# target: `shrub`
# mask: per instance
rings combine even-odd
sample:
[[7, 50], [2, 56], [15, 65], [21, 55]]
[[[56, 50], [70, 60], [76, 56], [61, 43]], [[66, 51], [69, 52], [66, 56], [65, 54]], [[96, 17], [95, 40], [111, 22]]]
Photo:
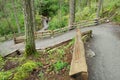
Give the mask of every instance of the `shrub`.
[[49, 29], [52, 30], [64, 27], [67, 25], [68, 21], [68, 16], [64, 16], [60, 19], [62, 20], [58, 19], [58, 16], [55, 16], [49, 23]]

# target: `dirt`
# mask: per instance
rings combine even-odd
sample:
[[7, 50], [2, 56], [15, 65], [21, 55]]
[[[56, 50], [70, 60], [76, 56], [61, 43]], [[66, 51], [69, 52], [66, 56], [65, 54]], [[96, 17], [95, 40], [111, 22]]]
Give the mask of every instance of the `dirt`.
[[34, 71], [30, 72], [29, 77], [28, 77], [24, 80], [39, 80], [39, 76], [38, 76], [40, 69], [34, 69], [32, 70]]
[[[58, 60], [56, 59], [59, 58], [58, 54], [52, 53], [55, 55], [53, 56], [57, 58], [54, 58], [50, 59], [47, 57], [49, 57], [48, 53], [44, 53], [46, 54], [40, 55], [43, 57], [40, 57], [39, 62], [40, 60], [43, 64], [43, 66], [40, 71], [43, 73], [44, 77], [45, 78], [40, 78], [40, 80], [42, 79], [45, 80], [70, 80], [71, 79], [72, 80], [69, 75], [69, 69], [66, 68], [68, 67], [66, 67], [62, 69], [58, 72], [55, 72], [53, 68], [52, 63], [54, 63]], [[63, 58], [60, 60], [63, 60], [63, 62], [67, 62], [68, 64], [69, 65], [70, 65], [72, 57], [72, 53], [71, 55], [70, 50], [72, 47], [68, 47], [70, 48], [64, 49], [66, 54], [64, 54]], [[30, 80], [32, 80], [31, 78]], [[50, 69], [52, 70], [49, 70]]]
[[4, 68], [3, 66], [4, 71], [6, 71], [14, 68], [19, 66], [19, 62], [17, 61], [11, 61], [7, 60], [5, 63]]

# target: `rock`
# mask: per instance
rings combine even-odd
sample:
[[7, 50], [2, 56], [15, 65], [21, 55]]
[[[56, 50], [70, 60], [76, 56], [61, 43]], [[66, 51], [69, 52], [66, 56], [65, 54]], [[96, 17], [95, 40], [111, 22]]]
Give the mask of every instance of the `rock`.
[[87, 57], [95, 57], [95, 51], [94, 53], [91, 49], [87, 49], [89, 50], [86, 50]]

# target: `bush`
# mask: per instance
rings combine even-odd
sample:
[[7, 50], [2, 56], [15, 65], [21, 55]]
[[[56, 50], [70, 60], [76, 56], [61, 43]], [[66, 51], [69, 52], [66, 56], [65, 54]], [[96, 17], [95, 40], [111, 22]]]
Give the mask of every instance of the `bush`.
[[56, 15], [49, 23], [49, 29], [52, 30], [64, 27], [67, 25], [68, 21], [68, 16], [63, 16], [60, 21]]

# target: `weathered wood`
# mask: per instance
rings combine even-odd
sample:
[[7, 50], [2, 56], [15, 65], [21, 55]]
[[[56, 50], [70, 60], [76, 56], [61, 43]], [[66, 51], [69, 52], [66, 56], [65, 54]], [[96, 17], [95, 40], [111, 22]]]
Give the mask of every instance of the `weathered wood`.
[[[78, 23], [74, 23], [73, 25], [70, 26], [74, 26], [70, 28], [67, 26], [63, 28], [61, 28], [54, 30], [48, 30], [40, 32], [35, 32], [34, 35], [35, 33], [35, 38], [41, 38], [50, 37], [54, 35], [62, 33], [73, 29], [77, 27], [75, 26], [85, 27], [92, 26], [90, 25], [95, 25], [95, 20], [85, 20]], [[15, 44], [23, 42], [25, 39], [18, 40], [20, 39], [17, 37], [15, 37], [14, 39], [15, 43], [14, 41]], [[99, 19], [99, 21], [100, 23], [105, 22], [105, 21], [104, 17], [103, 19]]]
[[[68, 26], [66, 27], [53, 30], [48, 30], [40, 32], [35, 32], [34, 34], [36, 39], [37, 38], [42, 38], [49, 37], [53, 36], [57, 34], [57, 35], [65, 32], [76, 28], [76, 26], [84, 27], [94, 25], [95, 23], [95, 21], [94, 20], [91, 20], [87, 21], [82, 21], [78, 23], [74, 23], [74, 24], [70, 26], [74, 26], [70, 28]], [[14, 42], [15, 44], [19, 43], [24, 42], [25, 38], [14, 37]], [[20, 35], [20, 37], [21, 37], [21, 36]]]
[[[43, 49], [39, 48], [35, 50], [39, 50], [37, 51], [41, 50], [46, 50], [44, 49], [48, 50], [58, 47], [64, 44], [66, 44], [71, 41], [72, 41], [72, 39], [68, 39], [70, 40], [63, 41], [57, 44], [47, 47]], [[90, 30], [82, 33], [82, 40], [84, 43], [92, 37], [87, 37], [87, 38], [84, 36], [91, 36], [92, 35], [92, 31]], [[14, 49], [16, 50], [12, 50], [11, 53], [10, 51], [8, 55], [4, 55], [6, 56], [4, 57], [11, 56], [19, 55], [19, 54], [24, 52], [24, 50]]]
[[[82, 40], [84, 43], [90, 39], [92, 35], [92, 30], [88, 30], [90, 31], [83, 32], [82, 35]], [[51, 49], [57, 47], [61, 45], [69, 42], [73, 40], [71, 39], [64, 41], [54, 45], [44, 48], [45, 49]], [[36, 49], [39, 50], [44, 50], [42, 49]]]
[[17, 44], [23, 42], [24, 42], [25, 38], [25, 36], [21, 36], [17, 37], [14, 37], [14, 43]]
[[82, 36], [79, 29], [77, 29], [77, 32], [74, 46], [73, 54], [71, 64], [69, 75], [72, 76], [76, 75], [77, 74], [83, 74], [83, 71], [85, 76], [86, 74], [86, 77], [82, 76], [84, 75], [78, 75], [81, 76], [82, 79], [82, 77], [85, 78], [81, 80], [87, 80], [87, 73], [88, 73], [86, 61], [85, 56], [85, 52], [84, 45], [82, 41]]
[[[55, 31], [47, 31], [47, 32], [44, 32], [48, 34], [45, 34], [43, 32], [39, 32], [38, 33], [36, 32], [36, 33], [34, 33], [35, 34], [35, 39], [39, 38], [50, 37], [53, 36], [54, 34], [57, 34], [61, 32], [55, 32]], [[25, 41], [25, 36], [14, 37], [14, 42], [16, 44], [23, 42]], [[91, 34], [92, 30], [89, 30], [89, 31], [83, 32], [82, 35], [85, 35], [85, 34]], [[49, 33], [48, 33], [49, 32]]]
[[10, 51], [8, 55], [4, 55], [3, 57], [9, 57], [7, 56], [11, 57], [14, 56], [15, 58], [16, 55], [20, 55], [20, 53], [19, 49], [15, 49], [11, 51]]

